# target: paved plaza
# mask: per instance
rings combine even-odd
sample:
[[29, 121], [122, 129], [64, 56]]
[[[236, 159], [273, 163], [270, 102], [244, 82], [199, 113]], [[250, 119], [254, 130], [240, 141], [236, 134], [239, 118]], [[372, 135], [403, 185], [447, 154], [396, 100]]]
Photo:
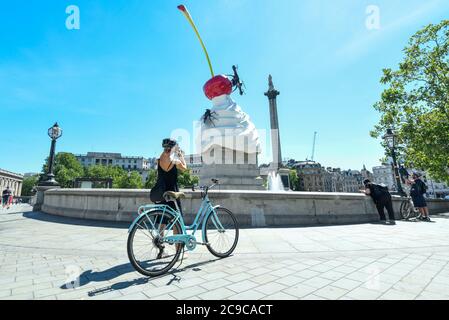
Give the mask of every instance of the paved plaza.
[[[449, 214], [434, 216], [433, 223], [399, 221], [395, 226], [370, 224], [300, 228], [248, 229], [241, 230], [239, 245], [233, 256], [223, 260], [215, 259], [204, 247], [200, 247], [170, 273], [159, 278], [149, 279], [135, 272], [128, 261], [126, 250], [127, 224], [86, 221], [52, 216], [38, 212], [31, 212], [28, 207], [22, 206], [0, 211], [0, 299], [234, 299], [240, 300], [251, 299], [449, 299]], [[79, 275], [76, 288], [69, 283]]]

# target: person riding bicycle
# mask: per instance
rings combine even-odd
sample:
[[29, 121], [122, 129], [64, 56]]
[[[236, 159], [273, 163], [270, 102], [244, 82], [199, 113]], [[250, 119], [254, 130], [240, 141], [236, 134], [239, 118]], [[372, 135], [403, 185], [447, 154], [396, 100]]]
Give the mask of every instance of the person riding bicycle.
[[372, 183], [369, 179], [364, 179], [363, 183], [365, 187], [364, 194], [371, 196], [375, 204], [379, 214], [381, 222], [386, 222], [386, 217], [384, 212], [384, 208], [386, 208], [389, 216], [390, 223], [395, 225], [395, 218], [392, 203], [392, 199], [387, 187], [384, 187], [380, 185]]
[[[178, 170], [183, 171], [187, 170], [187, 166], [183, 154], [175, 140], [169, 139], [167, 138], [162, 141], [162, 146], [164, 149], [157, 162], [158, 166], [157, 171], [158, 172], [156, 184], [151, 190], [150, 198], [154, 203], [168, 205], [174, 210], [176, 210], [176, 206], [172, 200], [168, 202], [164, 199], [163, 194], [168, 191], [179, 192], [178, 181]], [[176, 201], [181, 214], [182, 214], [181, 202], [178, 198]], [[161, 246], [158, 258], [160, 259], [163, 254], [163, 246]], [[162, 230], [167, 222], [166, 218], [162, 223]], [[177, 233], [178, 229], [173, 231]]]

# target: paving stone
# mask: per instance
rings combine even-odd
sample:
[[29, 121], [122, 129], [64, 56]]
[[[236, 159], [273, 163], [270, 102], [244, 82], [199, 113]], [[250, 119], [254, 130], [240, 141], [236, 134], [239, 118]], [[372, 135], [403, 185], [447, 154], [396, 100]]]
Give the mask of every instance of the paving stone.
[[264, 274], [262, 275], [250, 278], [250, 280], [259, 284], [264, 284], [275, 281], [280, 278], [269, 274]]
[[254, 290], [247, 290], [249, 291], [242, 292], [238, 294], [234, 295], [232, 295], [226, 298], [228, 300], [259, 300], [266, 296], [262, 293]]
[[238, 282], [227, 286], [225, 287], [237, 293], [240, 293], [254, 288], [260, 285], [256, 283], [249, 280], [244, 280], [240, 282]]
[[270, 273], [271, 270], [267, 268], [261, 267], [259, 268], [253, 269], [248, 271], [248, 273], [254, 275], [252, 276], [257, 276]]
[[345, 278], [341, 279], [340, 279], [332, 283], [332, 285], [340, 288], [348, 290], [352, 290], [362, 285], [362, 283], [361, 282]]
[[381, 300], [411, 300], [415, 299], [418, 295], [416, 294], [408, 293], [401, 290], [401, 291], [394, 289], [390, 289], [379, 298]]
[[287, 286], [292, 286], [297, 284], [306, 280], [306, 279], [296, 276], [290, 275], [285, 277], [276, 280], [276, 282]]
[[236, 293], [226, 288], [218, 288], [218, 289], [207, 291], [209, 292], [198, 295], [201, 299], [214, 300], [220, 300], [225, 299], [235, 294]]
[[275, 282], [271, 282], [266, 284], [255, 288], [255, 290], [256, 290], [265, 294], [266, 295], [270, 295], [280, 291], [288, 287], [286, 286]]
[[263, 297], [262, 300], [297, 300], [297, 298], [291, 295], [281, 292], [276, 292], [276, 293]]
[[348, 293], [348, 290], [343, 289], [333, 286], [327, 286], [325, 287], [320, 289], [314, 292], [314, 295], [328, 299], [333, 300], [335, 300], [343, 296], [347, 293]]
[[382, 293], [378, 291], [367, 289], [362, 287], [358, 287], [351, 291], [347, 294], [344, 296], [347, 296], [356, 300], [374, 300], [378, 298]]
[[302, 298], [317, 290], [317, 288], [307, 285], [301, 283], [287, 289], [283, 290], [283, 292], [296, 297], [298, 298]]
[[[180, 266], [176, 265], [170, 274], [156, 278], [145, 278], [132, 268], [122, 244], [126, 241], [127, 229], [106, 227], [98, 222], [71, 224], [61, 217], [52, 217], [56, 222], [48, 222], [44, 219], [30, 219], [18, 214], [18, 221], [8, 222], [8, 229], [0, 229], [0, 299], [36, 299], [40, 300], [65, 299], [89, 300], [94, 299], [239, 299], [397, 299], [449, 299], [449, 219], [435, 217], [435, 224], [414, 224], [398, 221], [394, 229], [368, 224], [341, 226], [304, 228], [242, 229], [238, 249], [230, 259], [214, 259], [205, 248], [200, 247]], [[82, 274], [80, 287], [76, 289], [62, 289], [69, 276], [67, 266], [77, 266]], [[266, 245], [267, 238], [280, 240], [280, 246], [270, 240], [270, 245]], [[5, 216], [0, 213], [0, 222], [5, 221]]]
[[334, 281], [324, 278], [318, 276], [304, 281], [303, 284], [311, 286], [317, 288], [321, 288], [328, 285]]
[[209, 290], [199, 286], [194, 286], [192, 287], [191, 287], [174, 291], [170, 293], [170, 295], [179, 300], [185, 299], [194, 296], [196, 296], [200, 294], [209, 292]]
[[237, 274], [230, 276], [226, 277], [226, 280], [233, 282], [238, 282], [252, 278], [254, 278], [254, 276], [248, 273], [239, 273], [241, 274]]

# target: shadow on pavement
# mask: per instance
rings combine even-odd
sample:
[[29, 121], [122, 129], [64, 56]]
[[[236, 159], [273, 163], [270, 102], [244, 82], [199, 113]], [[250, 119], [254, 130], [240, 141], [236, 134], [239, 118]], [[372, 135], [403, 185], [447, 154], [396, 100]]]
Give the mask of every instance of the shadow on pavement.
[[[98, 296], [106, 293], [124, 289], [134, 286], [144, 285], [151, 282], [153, 280], [158, 279], [167, 278], [167, 282], [166, 286], [172, 285], [175, 281], [179, 283], [182, 279], [177, 274], [189, 269], [196, 271], [202, 271], [199, 267], [216, 261], [221, 259], [217, 258], [188, 265], [182, 268], [174, 268], [166, 274], [158, 277], [142, 277], [127, 281], [119, 282], [109, 286], [88, 292], [88, 296], [91, 297]], [[120, 265], [98, 272], [92, 272], [92, 270], [85, 271], [79, 278], [79, 288], [91, 282], [96, 282], [109, 281], [126, 273], [135, 272], [135, 270], [129, 262], [125, 264]], [[73, 288], [74, 283], [66, 283], [59, 288], [64, 289], [69, 289]]]
[[62, 224], [66, 224], [75, 225], [96, 227], [115, 228], [119, 228], [123, 229], [129, 227], [131, 223], [129, 222], [102, 221], [98, 220], [91, 220], [74, 218], [57, 216], [44, 213], [40, 212], [26, 212], [22, 214], [24, 218], [32, 219], [46, 222]]

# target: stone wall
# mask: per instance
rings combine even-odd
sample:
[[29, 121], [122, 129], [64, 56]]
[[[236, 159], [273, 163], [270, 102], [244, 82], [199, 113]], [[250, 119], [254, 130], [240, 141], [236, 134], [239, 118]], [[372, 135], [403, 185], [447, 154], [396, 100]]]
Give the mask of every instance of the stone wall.
[[[242, 227], [308, 226], [312, 225], [361, 223], [378, 221], [378, 215], [371, 198], [360, 194], [334, 193], [296, 192], [275, 193], [264, 191], [231, 191], [210, 191], [210, 198], [214, 204], [219, 204], [229, 209], [235, 213]], [[56, 189], [46, 191], [42, 211], [50, 214], [87, 219], [115, 221], [130, 221], [137, 216], [136, 211], [140, 205], [151, 203], [148, 190], [86, 189]], [[200, 192], [186, 191], [186, 198], [181, 202], [188, 223], [192, 221], [193, 213], [198, 209], [201, 199]], [[428, 200], [430, 212], [435, 213], [449, 212], [449, 201], [441, 200]], [[399, 219], [399, 207], [402, 199], [394, 197], [394, 207], [397, 218]]]

